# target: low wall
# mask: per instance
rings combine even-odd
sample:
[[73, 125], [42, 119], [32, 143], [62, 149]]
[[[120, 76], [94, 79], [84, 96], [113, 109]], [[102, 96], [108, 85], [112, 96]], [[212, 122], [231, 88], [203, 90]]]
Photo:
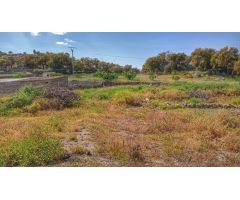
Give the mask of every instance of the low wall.
[[105, 87], [120, 86], [124, 86], [131, 85], [129, 86], [142, 85], [153, 85], [158, 86], [162, 83], [158, 82], [104, 82], [106, 83], [101, 82], [87, 81], [81, 81], [73, 80], [69, 82], [69, 86], [71, 89], [84, 88], [94, 88]]
[[37, 78], [29, 78], [21, 80], [12, 81], [4, 82], [0, 82], [0, 94], [6, 94], [15, 92], [20, 88], [26, 85], [38, 86], [51, 87], [68, 87], [68, 77], [66, 76], [63, 76], [59, 77], [49, 77], [45, 78], [41, 77]]
[[81, 81], [73, 80], [69, 82], [69, 86], [71, 89], [84, 88], [94, 88], [103, 87], [103, 83], [102, 82], [86, 81]]

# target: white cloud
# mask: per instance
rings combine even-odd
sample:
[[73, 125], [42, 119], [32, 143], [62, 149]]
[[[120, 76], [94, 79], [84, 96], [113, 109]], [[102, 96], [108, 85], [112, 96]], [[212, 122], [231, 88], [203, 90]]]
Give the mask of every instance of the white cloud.
[[56, 44], [59, 45], [64, 46], [68, 46], [69, 44], [67, 42], [57, 41]]
[[67, 38], [63, 39], [67, 42], [72, 43], [76, 42], [75, 41]]
[[67, 33], [68, 32], [51, 32], [52, 34], [59, 35], [63, 35]]
[[30, 34], [33, 36], [38, 36], [39, 34], [39, 32], [31, 32]]

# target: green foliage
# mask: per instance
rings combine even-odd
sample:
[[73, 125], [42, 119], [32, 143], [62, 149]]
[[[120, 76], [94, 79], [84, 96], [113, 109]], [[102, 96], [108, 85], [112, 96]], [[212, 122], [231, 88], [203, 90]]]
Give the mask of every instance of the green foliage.
[[35, 98], [41, 94], [41, 89], [39, 88], [34, 87], [30, 86], [26, 86], [22, 88], [21, 88], [17, 93], [4, 101], [0, 103], [0, 115], [5, 115], [11, 113], [12, 110], [13, 112], [13, 109], [18, 109], [31, 104]]
[[62, 76], [62, 73], [56, 72], [48, 72], [48, 76], [52, 77], [57, 76]]
[[189, 99], [186, 101], [186, 103], [196, 105], [194, 104], [199, 104], [203, 102], [203, 100], [199, 98], [193, 97]]
[[214, 74], [231, 75], [235, 74], [240, 75], [240, 68], [239, 53], [237, 48], [231, 47], [225, 47], [217, 51], [210, 48], [206, 48], [204, 49], [198, 48], [193, 51], [190, 57], [183, 53], [161, 53], [157, 56], [148, 58], [143, 66], [142, 72], [147, 73], [152, 71], [157, 72], [171, 73], [173, 71], [193, 70], [191, 69], [205, 71], [209, 74]]
[[114, 97], [120, 97], [124, 95], [125, 95], [126, 92], [137, 91], [142, 91], [142, 92], [148, 87], [144, 86], [121, 86], [117, 87], [99, 88], [98, 89], [92, 88], [94, 89], [87, 89], [79, 91], [81, 96], [83, 100], [96, 99], [102, 99], [100, 100], [107, 99], [111, 99]]
[[[240, 55], [238, 59], [236, 62], [235, 62], [233, 70], [235, 74], [240, 75]], [[240, 81], [239, 80], [239, 82], [240, 82]]]
[[113, 81], [113, 80], [118, 78], [118, 75], [116, 73], [112, 72], [105, 72], [99, 71], [95, 73], [95, 76], [100, 78], [107, 82], [109, 82]]
[[234, 68], [234, 64], [238, 59], [238, 50], [237, 48], [229, 47], [231, 48], [226, 47], [224, 48], [223, 48], [218, 52], [217, 52], [212, 56], [211, 63], [213, 67], [214, 70], [218, 72], [223, 73], [230, 75], [233, 73]]
[[187, 55], [183, 53], [168, 53], [166, 56], [167, 65], [164, 68], [164, 72], [166, 73], [170, 73], [174, 71], [182, 71], [188, 69], [188, 66]]
[[130, 71], [126, 71], [124, 74], [124, 77], [129, 80], [133, 80], [137, 75], [136, 71], [132, 70], [128, 70]]
[[240, 89], [240, 87], [236, 85], [231, 85], [227, 83], [209, 83], [205, 82], [197, 83], [193, 83], [181, 81], [179, 81], [171, 83], [171, 87], [181, 90], [185, 91], [198, 90], [215, 89], [219, 89], [221, 90], [233, 87], [238, 88]]
[[162, 72], [164, 71], [164, 67], [167, 65], [166, 54], [167, 53], [162, 53], [157, 56], [148, 58], [144, 64], [143, 67], [142, 72], [146, 73], [151, 72], [155, 72], [157, 73]]
[[43, 69], [34, 69], [33, 72], [34, 74], [39, 75], [43, 74], [43, 73], [47, 71]]
[[194, 66], [195, 69], [204, 71], [208, 70], [212, 68], [211, 61], [212, 56], [217, 52], [214, 49], [208, 48], [203, 49], [199, 48], [193, 51], [190, 57], [190, 64]]
[[2, 146], [0, 146], [0, 166], [40, 166], [49, 164], [60, 158], [64, 155], [64, 151], [62, 146], [59, 140], [49, 135], [45, 134], [40, 134], [32, 133], [29, 135], [27, 135], [20, 139], [14, 140], [16, 139], [10, 139]]
[[16, 73], [16, 75], [15, 73], [13, 77], [16, 78], [22, 78], [26, 77], [26, 73]]
[[144, 73], [151, 72], [159, 73], [160, 72], [170, 73], [175, 70], [180, 71], [188, 69], [188, 64], [187, 55], [183, 53], [162, 53], [157, 56], [148, 58], [145, 63], [142, 70]]

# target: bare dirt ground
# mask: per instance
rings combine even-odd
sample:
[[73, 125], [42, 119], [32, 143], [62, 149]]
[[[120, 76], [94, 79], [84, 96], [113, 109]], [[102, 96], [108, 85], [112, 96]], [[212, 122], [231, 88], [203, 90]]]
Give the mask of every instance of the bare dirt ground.
[[[69, 152], [70, 153], [66, 154], [65, 159], [54, 165], [55, 166], [63, 167], [76, 166], [95, 167], [100, 166], [104, 167], [108, 167], [112, 166], [113, 167], [120, 166], [116, 161], [112, 160], [97, 152], [94, 150], [97, 148], [97, 144], [92, 141], [91, 141], [90, 137], [91, 133], [87, 130], [86, 129], [82, 129], [78, 132], [70, 133], [76, 135], [76, 138], [73, 140], [71, 140], [67, 137], [62, 140], [64, 147], [67, 152]], [[81, 153], [77, 152], [74, 152], [74, 148], [75, 149], [79, 147], [80, 147], [85, 151]]]

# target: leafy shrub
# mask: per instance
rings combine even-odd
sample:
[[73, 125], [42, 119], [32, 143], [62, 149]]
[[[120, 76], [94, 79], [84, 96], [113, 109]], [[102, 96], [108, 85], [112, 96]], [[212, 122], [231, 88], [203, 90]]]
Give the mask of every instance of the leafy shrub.
[[108, 82], [113, 81], [113, 80], [118, 78], [118, 75], [116, 73], [112, 72], [104, 72], [98, 71], [93, 75], [102, 79], [103, 79], [103, 80]]
[[129, 80], [133, 80], [137, 75], [136, 71], [132, 70], [130, 70], [124, 73], [124, 77]]
[[37, 134], [33, 133], [22, 138], [17, 140], [13, 139], [10, 139], [0, 147], [0, 166], [40, 166], [45, 165], [51, 163], [56, 160], [61, 158], [64, 154], [63, 148], [59, 140], [49, 135], [45, 134]]

